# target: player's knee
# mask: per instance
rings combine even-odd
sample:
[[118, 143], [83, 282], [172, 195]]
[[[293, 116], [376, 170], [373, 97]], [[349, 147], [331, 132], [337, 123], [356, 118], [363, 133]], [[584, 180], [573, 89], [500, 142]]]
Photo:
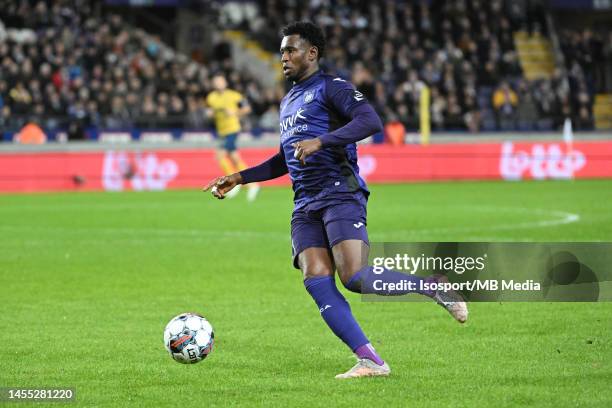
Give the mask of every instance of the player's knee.
[[362, 293], [362, 283], [361, 276], [357, 275], [354, 275], [346, 281], [342, 280], [344, 287], [348, 290], [352, 292], [358, 293]]
[[328, 276], [332, 276], [333, 272], [329, 266], [324, 263], [312, 263], [310, 264], [302, 265], [302, 269], [304, 278], [305, 279]]
[[363, 266], [359, 263], [347, 263], [349, 264], [337, 265], [338, 272], [340, 279], [343, 284], [345, 288], [353, 292], [361, 293], [361, 281], [360, 272]]

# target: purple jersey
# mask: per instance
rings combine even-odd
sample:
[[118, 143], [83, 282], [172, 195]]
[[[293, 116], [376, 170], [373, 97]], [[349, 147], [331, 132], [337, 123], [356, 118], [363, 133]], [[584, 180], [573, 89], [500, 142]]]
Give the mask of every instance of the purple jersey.
[[295, 148], [291, 145], [297, 142], [326, 135], [351, 121], [351, 113], [355, 108], [368, 103], [363, 95], [351, 84], [343, 79], [331, 76], [318, 71], [307, 79], [294, 85], [280, 103], [280, 121], [281, 153], [284, 157], [289, 174], [293, 184], [295, 208], [298, 209], [312, 203], [317, 206], [316, 202], [323, 202], [333, 199], [353, 196], [361, 191], [366, 198], [369, 194], [365, 181], [359, 175], [356, 143], [350, 143], [343, 146], [328, 146], [306, 158], [306, 166], [302, 165], [294, 156]]

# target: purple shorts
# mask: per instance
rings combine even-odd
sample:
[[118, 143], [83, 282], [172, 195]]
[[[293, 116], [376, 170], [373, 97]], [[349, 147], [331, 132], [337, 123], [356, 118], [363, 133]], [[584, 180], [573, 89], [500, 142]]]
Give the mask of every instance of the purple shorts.
[[298, 256], [301, 252], [308, 248], [314, 247], [331, 249], [336, 244], [345, 240], [354, 239], [363, 241], [369, 245], [366, 223], [367, 212], [365, 203], [354, 200], [344, 200], [340, 201], [331, 201], [328, 205], [316, 210], [310, 210], [306, 207], [293, 211], [291, 223], [291, 231], [293, 264], [295, 268], [299, 269]]

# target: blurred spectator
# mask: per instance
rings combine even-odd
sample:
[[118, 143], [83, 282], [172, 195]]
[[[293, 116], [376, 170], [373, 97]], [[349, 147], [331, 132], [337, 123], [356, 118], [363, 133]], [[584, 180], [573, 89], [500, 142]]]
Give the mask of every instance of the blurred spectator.
[[405, 137], [406, 130], [402, 123], [396, 120], [391, 120], [385, 125], [384, 130], [385, 139], [391, 144], [396, 146], [403, 145]]
[[512, 130], [515, 126], [516, 113], [515, 109], [518, 103], [518, 95], [512, 90], [507, 82], [503, 82], [493, 95], [493, 106], [496, 112], [498, 122], [500, 130]]
[[198, 129], [204, 128], [207, 123], [206, 116], [206, 111], [203, 105], [197, 101], [195, 97], [192, 96], [187, 99], [187, 123], [188, 127]]
[[612, 29], [601, 32], [594, 32], [590, 29], [578, 30], [563, 29], [560, 34], [560, 44], [565, 57], [569, 89], [565, 89], [566, 93], [559, 98], [563, 101], [562, 109], [565, 115], [572, 118], [576, 128], [588, 130], [594, 127], [593, 109], [594, 97], [596, 93], [612, 92], [612, 49], [609, 42], [612, 38]]
[[31, 108], [32, 97], [29, 92], [24, 86], [20, 80], [9, 92], [9, 100], [15, 114], [24, 114], [29, 112]]
[[274, 104], [269, 106], [269, 107], [260, 118], [259, 123], [259, 127], [263, 129], [268, 129], [276, 132], [279, 128], [279, 114], [278, 107]]
[[557, 97], [549, 81], [542, 81], [538, 84], [534, 84], [534, 96], [538, 109], [538, 130], [551, 130], [553, 127], [555, 119], [558, 115], [559, 111]]
[[612, 29], [607, 34], [603, 36], [604, 40], [603, 39], [604, 46], [602, 51], [603, 57], [603, 61], [604, 71], [602, 89], [605, 92], [612, 92]]
[[519, 88], [519, 92], [518, 99], [521, 101], [517, 108], [517, 120], [518, 130], [525, 131], [530, 131], [535, 130], [538, 117], [538, 108], [526, 81], [521, 81]]
[[15, 136], [15, 142], [23, 144], [41, 144], [45, 143], [47, 137], [41, 128], [37, 124], [33, 123], [27, 123]]

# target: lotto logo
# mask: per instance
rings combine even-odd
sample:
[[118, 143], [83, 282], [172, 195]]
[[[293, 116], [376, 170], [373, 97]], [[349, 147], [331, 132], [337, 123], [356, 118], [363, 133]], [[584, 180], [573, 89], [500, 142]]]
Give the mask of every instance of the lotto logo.
[[173, 180], [178, 176], [179, 168], [178, 164], [173, 160], [168, 159], [160, 160], [155, 153], [132, 153], [108, 151], [105, 155], [103, 163], [102, 174], [102, 183], [105, 190], [112, 191], [123, 191], [128, 185], [134, 190], [165, 190], [169, 182]]
[[536, 143], [531, 146], [531, 151], [515, 149], [513, 142], [506, 142], [502, 145], [500, 161], [500, 173], [503, 178], [507, 180], [520, 180], [529, 176], [534, 179], [569, 179], [573, 177], [575, 173], [584, 167], [586, 163], [585, 155], [580, 150], [574, 149], [570, 150], [565, 148], [563, 150], [558, 143], [548, 144]]

